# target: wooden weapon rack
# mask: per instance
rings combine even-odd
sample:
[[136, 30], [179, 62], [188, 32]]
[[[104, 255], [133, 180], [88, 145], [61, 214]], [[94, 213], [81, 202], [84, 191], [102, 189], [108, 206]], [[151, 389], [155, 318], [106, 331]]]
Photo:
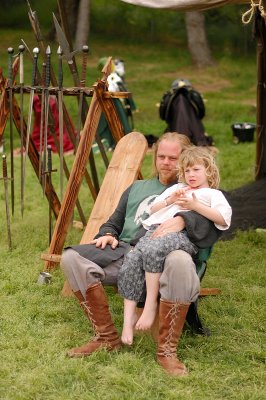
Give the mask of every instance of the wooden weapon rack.
[[[98, 191], [92, 183], [87, 171], [86, 166], [92, 152], [92, 145], [95, 139], [101, 113], [103, 112], [113, 137], [116, 143], [125, 135], [124, 129], [112, 99], [129, 97], [130, 93], [126, 92], [108, 92], [107, 82], [107, 78], [111, 71], [112, 58], [109, 57], [102, 71], [102, 78], [98, 80], [89, 88], [82, 88], [76, 87], [63, 89], [63, 95], [79, 96], [82, 90], [84, 96], [91, 97], [91, 101], [77, 148], [73, 165], [70, 174], [66, 174], [68, 179], [64, 196], [61, 203], [54, 188], [49, 180], [49, 176], [47, 176], [44, 192], [53, 213], [56, 219], [56, 222], [50, 245], [49, 252], [46, 257], [42, 257], [45, 261], [45, 269], [53, 269], [60, 260], [56, 258], [48, 255], [60, 255], [63, 249], [64, 243], [72, 216], [74, 208], [78, 201], [78, 194], [82, 181], [85, 175], [93, 200], [96, 199]], [[0, 88], [1, 92], [0, 103], [0, 142], [2, 141], [10, 109], [7, 78], [3, 77], [2, 71], [0, 68]], [[23, 119], [23, 127], [21, 127], [21, 110], [13, 94], [12, 99], [12, 112], [13, 122], [19, 134], [23, 141], [24, 149], [26, 145], [27, 127], [26, 119]], [[39, 182], [39, 153], [33, 141], [30, 136], [28, 152], [28, 156]], [[19, 68], [19, 57], [14, 59], [12, 71], [14, 81]], [[55, 87], [48, 88], [50, 94], [56, 94], [58, 89]], [[13, 93], [19, 93], [20, 87], [15, 85], [12, 87]], [[24, 86], [23, 93], [30, 93], [30, 87]], [[82, 218], [83, 226], [87, 223], [86, 219]], [[67, 112], [64, 107], [64, 117]], [[66, 124], [69, 133], [69, 123]], [[73, 132], [73, 125], [70, 130]], [[37, 93], [39, 88], [35, 88]]]

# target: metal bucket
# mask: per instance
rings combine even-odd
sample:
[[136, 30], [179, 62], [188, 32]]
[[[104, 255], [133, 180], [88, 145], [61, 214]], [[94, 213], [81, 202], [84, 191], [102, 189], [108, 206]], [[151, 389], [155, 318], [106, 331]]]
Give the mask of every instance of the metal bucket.
[[233, 133], [233, 137], [234, 143], [245, 142], [253, 142], [254, 138], [254, 134], [256, 126], [255, 124], [251, 123], [243, 122], [245, 123], [236, 123], [231, 125], [231, 126]]
[[52, 275], [50, 273], [46, 272], [40, 272], [37, 282], [40, 285], [50, 284], [52, 279]]

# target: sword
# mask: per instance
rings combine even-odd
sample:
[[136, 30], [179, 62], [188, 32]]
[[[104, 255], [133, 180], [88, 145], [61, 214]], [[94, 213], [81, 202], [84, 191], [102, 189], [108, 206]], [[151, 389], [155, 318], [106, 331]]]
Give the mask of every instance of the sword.
[[28, 155], [29, 142], [31, 129], [31, 125], [33, 109], [33, 103], [35, 91], [36, 82], [37, 66], [37, 65], [39, 50], [36, 46], [33, 50], [33, 54], [34, 54], [33, 58], [33, 62], [32, 79], [30, 93], [29, 107], [28, 114], [27, 128], [26, 141], [25, 151], [23, 163], [23, 178], [25, 181], [25, 171], [26, 159]]
[[41, 109], [40, 128], [40, 146], [39, 151], [40, 155], [39, 160], [39, 179], [41, 183], [42, 181], [42, 185], [44, 188], [43, 181], [43, 137], [44, 119], [45, 99], [45, 88], [44, 90], [45, 84], [46, 65], [45, 61], [42, 65], [42, 75], [41, 82], [42, 86], [41, 95]]
[[63, 143], [63, 126], [64, 128], [63, 119], [63, 90], [62, 92], [63, 84], [63, 79], [62, 58], [62, 50], [60, 46], [59, 46], [57, 51], [58, 57], [58, 101], [59, 123], [59, 146], [60, 168], [60, 198], [62, 202], [63, 196], [63, 156], [64, 152]]
[[47, 172], [49, 177], [49, 245], [50, 245], [52, 233], [52, 223], [51, 204], [51, 181], [52, 163], [52, 152], [50, 144], [47, 148], [48, 154], [47, 168]]
[[[46, 51], [46, 67], [45, 86], [44, 101], [45, 107], [44, 105], [45, 110], [44, 115], [44, 137], [43, 158], [43, 165], [46, 165], [47, 155], [47, 142], [48, 132], [49, 112], [49, 94], [50, 74], [50, 65], [51, 49], [49, 45], [48, 44]], [[43, 187], [45, 187], [46, 175], [43, 175], [44, 179], [44, 182]]]
[[33, 49], [34, 58], [33, 59], [33, 64], [32, 77], [30, 93], [29, 106], [28, 114], [27, 127], [26, 140], [25, 147], [25, 151], [23, 154], [23, 168], [22, 166], [23, 176], [22, 181], [23, 181], [25, 185], [26, 169], [26, 160], [28, 156], [29, 147], [29, 143], [31, 130], [31, 125], [33, 109], [33, 103], [35, 90], [34, 87], [36, 83], [37, 63], [39, 51], [37, 47]]
[[4, 186], [5, 199], [6, 213], [7, 230], [8, 238], [8, 246], [10, 251], [12, 250], [11, 231], [10, 216], [9, 207], [8, 188], [8, 181], [7, 166], [6, 155], [4, 154], [2, 155], [3, 167], [3, 178]]
[[49, 245], [50, 245], [52, 234], [52, 209], [51, 205], [52, 197], [52, 172], [56, 172], [56, 170], [53, 170], [52, 167], [52, 150], [51, 145], [48, 145], [47, 148], [47, 171], [43, 172], [48, 175], [49, 189], [49, 196], [48, 194], [49, 200], [48, 198], [49, 202]]
[[24, 123], [23, 112], [23, 97], [24, 75], [24, 60], [23, 53], [25, 49], [24, 45], [20, 45], [18, 49], [19, 51], [19, 58], [20, 60], [19, 69], [20, 97], [20, 129], [21, 135], [20, 133], [21, 143], [21, 152], [20, 156], [21, 164], [21, 214], [23, 218], [24, 208], [24, 177], [23, 170], [24, 158], [23, 151], [24, 147], [23, 138], [23, 127]]
[[12, 215], [14, 215], [14, 158], [13, 153], [14, 149], [13, 142], [13, 97], [12, 86], [13, 82], [12, 65], [12, 61], [14, 50], [12, 47], [9, 47], [7, 51], [8, 51], [8, 82], [9, 90], [8, 88], [9, 94], [9, 103], [10, 125], [10, 148], [11, 166], [10, 164], [11, 172], [11, 201]]
[[[89, 49], [87, 45], [84, 45], [82, 48], [83, 53], [82, 66], [81, 78], [80, 83], [80, 87], [83, 88], [85, 87], [86, 79], [86, 75], [87, 61]], [[75, 147], [77, 148], [80, 138], [81, 126], [82, 114], [83, 100], [84, 94], [83, 90], [81, 90], [79, 100], [79, 106], [78, 123], [76, 141], [76, 145]]]

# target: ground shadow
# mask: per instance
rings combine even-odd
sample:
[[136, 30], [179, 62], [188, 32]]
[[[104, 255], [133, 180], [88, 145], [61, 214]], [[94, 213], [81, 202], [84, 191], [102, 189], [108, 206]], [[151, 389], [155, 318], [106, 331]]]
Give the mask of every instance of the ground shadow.
[[266, 179], [261, 179], [252, 183], [233, 190], [228, 192], [222, 191], [232, 207], [233, 212], [232, 217], [232, 221], [230, 229], [224, 232], [221, 239], [224, 240], [229, 240], [233, 238], [237, 230], [246, 230], [260, 228], [266, 229]]

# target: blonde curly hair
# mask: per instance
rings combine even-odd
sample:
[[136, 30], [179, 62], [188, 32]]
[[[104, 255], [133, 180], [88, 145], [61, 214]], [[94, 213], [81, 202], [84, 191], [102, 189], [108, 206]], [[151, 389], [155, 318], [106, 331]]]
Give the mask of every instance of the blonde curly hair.
[[206, 170], [206, 174], [209, 186], [211, 188], [218, 189], [220, 181], [220, 177], [219, 170], [217, 166], [213, 155], [207, 147], [195, 146], [191, 146], [182, 152], [178, 160], [178, 164], [177, 168], [178, 172], [177, 174], [179, 182], [185, 182], [185, 170], [187, 167], [191, 167], [196, 164], [199, 164], [204, 166]]

